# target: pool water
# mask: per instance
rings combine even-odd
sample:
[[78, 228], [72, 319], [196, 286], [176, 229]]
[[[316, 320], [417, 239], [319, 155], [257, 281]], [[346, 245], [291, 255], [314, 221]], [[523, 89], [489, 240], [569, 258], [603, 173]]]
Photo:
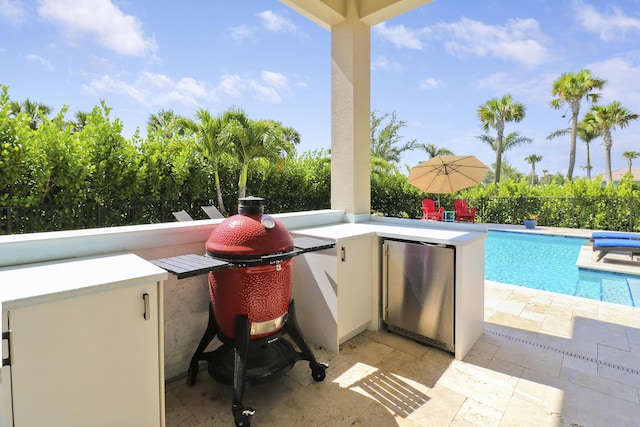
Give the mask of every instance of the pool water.
[[605, 301], [631, 306], [640, 306], [640, 276], [628, 275], [578, 268], [575, 263], [582, 247], [587, 239], [582, 238], [490, 230], [485, 241], [485, 279], [493, 281], [547, 291]]

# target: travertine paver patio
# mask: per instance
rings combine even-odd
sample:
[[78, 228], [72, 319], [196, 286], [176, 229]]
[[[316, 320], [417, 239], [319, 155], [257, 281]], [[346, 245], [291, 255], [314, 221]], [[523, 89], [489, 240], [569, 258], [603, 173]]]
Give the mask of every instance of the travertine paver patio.
[[[454, 360], [450, 354], [383, 331], [375, 332], [367, 331], [343, 344], [339, 355], [333, 355], [316, 348], [317, 359], [330, 363], [325, 382], [312, 382], [306, 362], [300, 362], [285, 376], [270, 383], [248, 387], [243, 403], [256, 408], [253, 426], [432, 426], [640, 426], [640, 309], [490, 282], [486, 282], [485, 332], [463, 361]], [[231, 413], [231, 387], [214, 382], [203, 369], [195, 386], [190, 388], [183, 379], [169, 383], [166, 390], [167, 426], [173, 427], [234, 425]]]

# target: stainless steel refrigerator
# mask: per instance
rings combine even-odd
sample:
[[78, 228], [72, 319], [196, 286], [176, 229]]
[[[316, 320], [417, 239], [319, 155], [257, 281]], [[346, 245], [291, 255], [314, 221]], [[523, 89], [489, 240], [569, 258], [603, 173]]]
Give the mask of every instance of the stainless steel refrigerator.
[[383, 240], [383, 319], [389, 330], [412, 338], [420, 342], [440, 348], [453, 353], [455, 345], [454, 320], [455, 247], [418, 242], [409, 242], [393, 240]]

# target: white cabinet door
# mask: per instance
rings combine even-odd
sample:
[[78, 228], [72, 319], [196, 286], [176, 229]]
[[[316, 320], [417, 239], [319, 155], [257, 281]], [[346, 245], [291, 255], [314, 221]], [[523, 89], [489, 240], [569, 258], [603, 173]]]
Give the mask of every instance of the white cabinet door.
[[14, 425], [21, 427], [52, 426], [109, 426], [160, 426], [164, 407], [161, 379], [161, 346], [159, 326], [160, 314], [158, 302], [159, 283], [150, 283], [98, 292], [74, 298], [57, 300], [12, 310], [8, 312], [12, 351], [11, 374]]
[[295, 301], [296, 317], [303, 335], [308, 341], [324, 348], [333, 353], [338, 354], [338, 283], [336, 253], [336, 248], [306, 253], [293, 259], [293, 284], [292, 297]]
[[[370, 236], [354, 238], [337, 241], [338, 259], [338, 276], [339, 280], [338, 307], [339, 318], [338, 327], [338, 333], [341, 343], [351, 338], [364, 330], [366, 326], [372, 319], [372, 294], [374, 290], [372, 256], [372, 240]], [[376, 272], [378, 267], [376, 263]]]
[[293, 297], [295, 301], [297, 319], [303, 334], [307, 340], [337, 354], [341, 343], [363, 331], [372, 319], [372, 295], [377, 289], [372, 281], [372, 236], [337, 240], [334, 248], [307, 253], [294, 259], [293, 270]]

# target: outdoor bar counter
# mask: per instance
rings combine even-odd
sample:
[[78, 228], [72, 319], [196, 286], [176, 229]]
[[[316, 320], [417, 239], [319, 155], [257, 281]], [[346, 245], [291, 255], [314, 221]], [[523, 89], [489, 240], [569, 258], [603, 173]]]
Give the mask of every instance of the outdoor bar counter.
[[329, 350], [338, 353], [340, 344], [366, 329], [377, 330], [383, 327], [382, 316], [382, 262], [381, 246], [383, 239], [394, 239], [455, 247], [455, 323], [455, 358], [462, 359], [482, 334], [484, 325], [484, 243], [487, 233], [484, 225], [435, 223], [418, 220], [397, 220], [392, 218], [372, 217], [370, 221], [355, 223], [342, 223], [289, 230], [293, 236], [308, 236], [335, 241], [335, 248], [326, 250], [319, 254], [305, 254], [294, 261], [294, 285], [293, 296], [301, 313], [307, 314], [300, 322], [308, 340]]

